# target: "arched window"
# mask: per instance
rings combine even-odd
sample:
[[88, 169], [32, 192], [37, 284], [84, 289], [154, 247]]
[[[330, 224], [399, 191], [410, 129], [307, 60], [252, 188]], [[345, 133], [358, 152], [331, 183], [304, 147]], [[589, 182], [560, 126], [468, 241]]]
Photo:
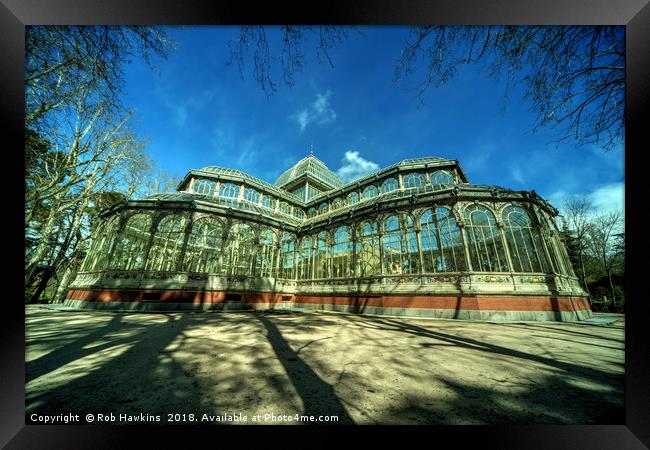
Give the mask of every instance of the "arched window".
[[103, 270], [106, 266], [107, 260], [112, 244], [115, 239], [117, 232], [117, 227], [119, 223], [119, 216], [114, 216], [110, 221], [104, 222], [102, 227], [98, 229], [94, 240], [83, 265], [82, 271], [96, 271]]
[[239, 198], [240, 186], [236, 185], [232, 183], [223, 183], [220, 187], [219, 192], [219, 196], [227, 198]]
[[279, 205], [279, 211], [284, 213], [289, 214], [290, 210], [290, 206], [288, 203], [284, 202], [280, 202]]
[[318, 210], [314, 207], [310, 207], [307, 214], [310, 218], [315, 216], [317, 211]]
[[228, 234], [227, 243], [224, 250], [223, 259], [225, 272], [234, 275], [251, 275], [252, 259], [255, 237], [252, 227], [246, 224], [240, 223], [236, 223], [230, 229]]
[[373, 185], [369, 185], [363, 190], [362, 195], [363, 198], [366, 199], [372, 198], [377, 196], [378, 192], [377, 187]]
[[424, 188], [425, 184], [425, 180], [424, 176], [420, 173], [408, 173], [403, 178], [403, 182], [404, 188]]
[[323, 231], [317, 235], [317, 240], [313, 255], [315, 278], [330, 278], [330, 268], [331, 258], [329, 240], [329, 232]]
[[455, 180], [453, 176], [449, 171], [443, 170], [439, 170], [431, 173], [431, 185], [440, 185], [455, 184]]
[[169, 214], [162, 219], [159, 223], [154, 234], [153, 243], [147, 259], [146, 270], [155, 271], [173, 271], [177, 270], [180, 254], [182, 250], [184, 239], [184, 234], [187, 218], [179, 214]]
[[542, 272], [547, 271], [547, 264], [538, 230], [534, 228], [528, 213], [523, 208], [512, 205], [505, 208], [503, 212], [504, 231], [514, 271], [521, 272]]
[[333, 200], [331, 204], [331, 209], [334, 210], [342, 208], [344, 205], [344, 203], [342, 199], [341, 198], [337, 198]]
[[252, 203], [257, 204], [259, 203], [260, 195], [257, 191], [251, 188], [245, 188], [244, 193], [244, 199], [247, 201]]
[[383, 226], [382, 246], [383, 248], [383, 273], [389, 275], [401, 274], [403, 271], [402, 264], [403, 244], [400, 233], [400, 222], [398, 216], [390, 216], [384, 221]]
[[462, 238], [461, 233], [455, 218], [450, 209], [438, 206], [434, 211], [430, 209], [425, 211], [420, 217], [421, 231], [420, 235], [421, 249], [423, 256], [423, 272], [453, 272], [466, 270]]
[[319, 214], [323, 214], [323, 213], [327, 212], [329, 206], [328, 203], [325, 202], [320, 204], [318, 210], [319, 208]]
[[360, 277], [366, 277], [380, 274], [380, 255], [378, 229], [377, 223], [373, 222], [364, 222], [359, 227], [357, 238], [358, 243], [357, 248], [357, 263], [359, 268], [358, 272]]
[[347, 204], [350, 205], [357, 203], [358, 203], [359, 199], [359, 196], [357, 192], [352, 192], [347, 195]]
[[311, 237], [306, 236], [301, 239], [298, 257], [298, 279], [312, 279], [311, 270], [312, 266], [311, 259], [311, 254], [312, 242]]
[[150, 235], [151, 223], [151, 217], [147, 214], [133, 214], [127, 221], [117, 239], [116, 247], [110, 265], [111, 269], [124, 270], [138, 270], [143, 268], [146, 250]]
[[384, 193], [389, 192], [398, 189], [399, 185], [398, 186], [398, 181], [394, 178], [388, 178], [382, 183], [381, 188], [381, 193]]
[[351, 237], [347, 226], [342, 226], [335, 230], [332, 251], [332, 276], [336, 278], [348, 277], [352, 276], [351, 272], [352, 246]]
[[293, 279], [294, 277], [295, 244], [295, 237], [288, 233], [284, 233], [281, 242], [281, 255], [280, 272], [279, 276], [286, 279]]
[[305, 218], [305, 214], [303, 210], [299, 208], [295, 207], [293, 212], [294, 216], [300, 219], [304, 219]]
[[201, 194], [209, 196], [213, 196], [216, 188], [216, 183], [210, 180], [206, 179], [199, 179], [194, 182], [193, 191], [196, 193]]
[[259, 243], [256, 254], [256, 266], [255, 275], [262, 277], [276, 277], [276, 268], [277, 239], [273, 231], [269, 228], [265, 228], [260, 231]]
[[394, 215], [387, 218], [384, 222], [383, 227], [384, 231], [382, 240], [383, 244], [383, 256], [384, 274], [394, 275], [397, 274], [411, 274], [418, 273], [419, 269], [419, 255], [416, 235], [412, 218], [406, 215]]
[[199, 219], [193, 223], [186, 250], [184, 257], [183, 270], [188, 272], [205, 273], [223, 273], [219, 263], [222, 248], [223, 238], [223, 227], [221, 222], [215, 218], [207, 217]]
[[496, 225], [496, 219], [490, 210], [484, 206], [480, 205], [471, 205], [465, 209], [464, 216], [467, 224], [465, 230], [473, 271], [492, 272], [503, 272], [508, 271], [508, 267], [501, 237], [500, 231]]
[[267, 195], [263, 195], [262, 202], [262, 206], [273, 209], [275, 208], [276, 200], [272, 197]]

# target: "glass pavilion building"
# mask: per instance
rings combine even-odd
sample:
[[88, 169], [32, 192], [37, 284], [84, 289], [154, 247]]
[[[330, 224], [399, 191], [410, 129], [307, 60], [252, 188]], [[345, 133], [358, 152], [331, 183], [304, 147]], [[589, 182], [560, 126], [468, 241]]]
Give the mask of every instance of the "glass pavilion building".
[[405, 160], [346, 184], [312, 154], [292, 166], [273, 185], [240, 171], [213, 166], [190, 171], [178, 186], [178, 192], [154, 195], [144, 199], [126, 201], [102, 212], [103, 223], [97, 230], [90, 250], [67, 295], [66, 305], [78, 308], [106, 308], [126, 310], [245, 309], [298, 309], [418, 317], [523, 320], [579, 320], [591, 317], [590, 307], [574, 273], [554, 220], [558, 211], [535, 193], [469, 183], [458, 161], [434, 157]]

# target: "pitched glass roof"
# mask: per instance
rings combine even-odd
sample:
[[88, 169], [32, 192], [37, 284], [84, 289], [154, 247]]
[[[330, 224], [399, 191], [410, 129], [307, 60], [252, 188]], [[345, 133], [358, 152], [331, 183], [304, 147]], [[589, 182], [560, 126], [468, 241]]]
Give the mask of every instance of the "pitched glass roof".
[[333, 188], [336, 188], [344, 184], [343, 183], [340, 178], [333, 172], [321, 161], [313, 155], [309, 155], [298, 162], [293, 166], [279, 176], [274, 185], [278, 187], [281, 187], [286, 185], [295, 179], [305, 174]]

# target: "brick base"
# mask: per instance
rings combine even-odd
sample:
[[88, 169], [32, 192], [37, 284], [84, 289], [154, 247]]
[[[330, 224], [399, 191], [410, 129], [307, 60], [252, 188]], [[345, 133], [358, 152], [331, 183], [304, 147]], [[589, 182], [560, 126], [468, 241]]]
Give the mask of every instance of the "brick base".
[[82, 309], [140, 310], [157, 311], [184, 310], [258, 310], [295, 309], [331, 311], [360, 314], [480, 320], [581, 320], [590, 318], [592, 314], [586, 298], [562, 296], [503, 296], [493, 295], [471, 296], [374, 296], [370, 297], [356, 296], [326, 296], [288, 295], [265, 293], [236, 293], [193, 291], [92, 290], [70, 290], [66, 298], [66, 305]]

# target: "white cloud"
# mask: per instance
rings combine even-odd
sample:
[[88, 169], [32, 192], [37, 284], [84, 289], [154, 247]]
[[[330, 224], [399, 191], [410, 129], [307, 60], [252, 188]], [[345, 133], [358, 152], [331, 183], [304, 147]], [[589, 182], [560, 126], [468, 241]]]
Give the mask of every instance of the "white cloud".
[[297, 122], [301, 132], [309, 125], [313, 123], [320, 125], [327, 125], [336, 121], [336, 113], [331, 106], [329, 100], [331, 96], [332, 92], [329, 90], [322, 94], [317, 92], [316, 100], [304, 109], [291, 116], [291, 119]]
[[526, 184], [521, 169], [518, 167], [511, 166], [510, 169], [510, 174], [511, 178], [517, 182], [522, 185]]
[[360, 157], [358, 151], [346, 151], [343, 160], [343, 164], [337, 171], [337, 175], [345, 182], [354, 180], [380, 168], [378, 164]]
[[548, 201], [563, 214], [564, 204], [565, 199], [582, 195], [590, 202], [593, 210], [593, 214], [607, 213], [613, 211], [620, 211], [624, 213], [624, 209], [625, 187], [624, 182], [618, 182], [599, 186], [590, 192], [586, 193], [569, 193], [565, 191], [556, 191], [548, 197]]

